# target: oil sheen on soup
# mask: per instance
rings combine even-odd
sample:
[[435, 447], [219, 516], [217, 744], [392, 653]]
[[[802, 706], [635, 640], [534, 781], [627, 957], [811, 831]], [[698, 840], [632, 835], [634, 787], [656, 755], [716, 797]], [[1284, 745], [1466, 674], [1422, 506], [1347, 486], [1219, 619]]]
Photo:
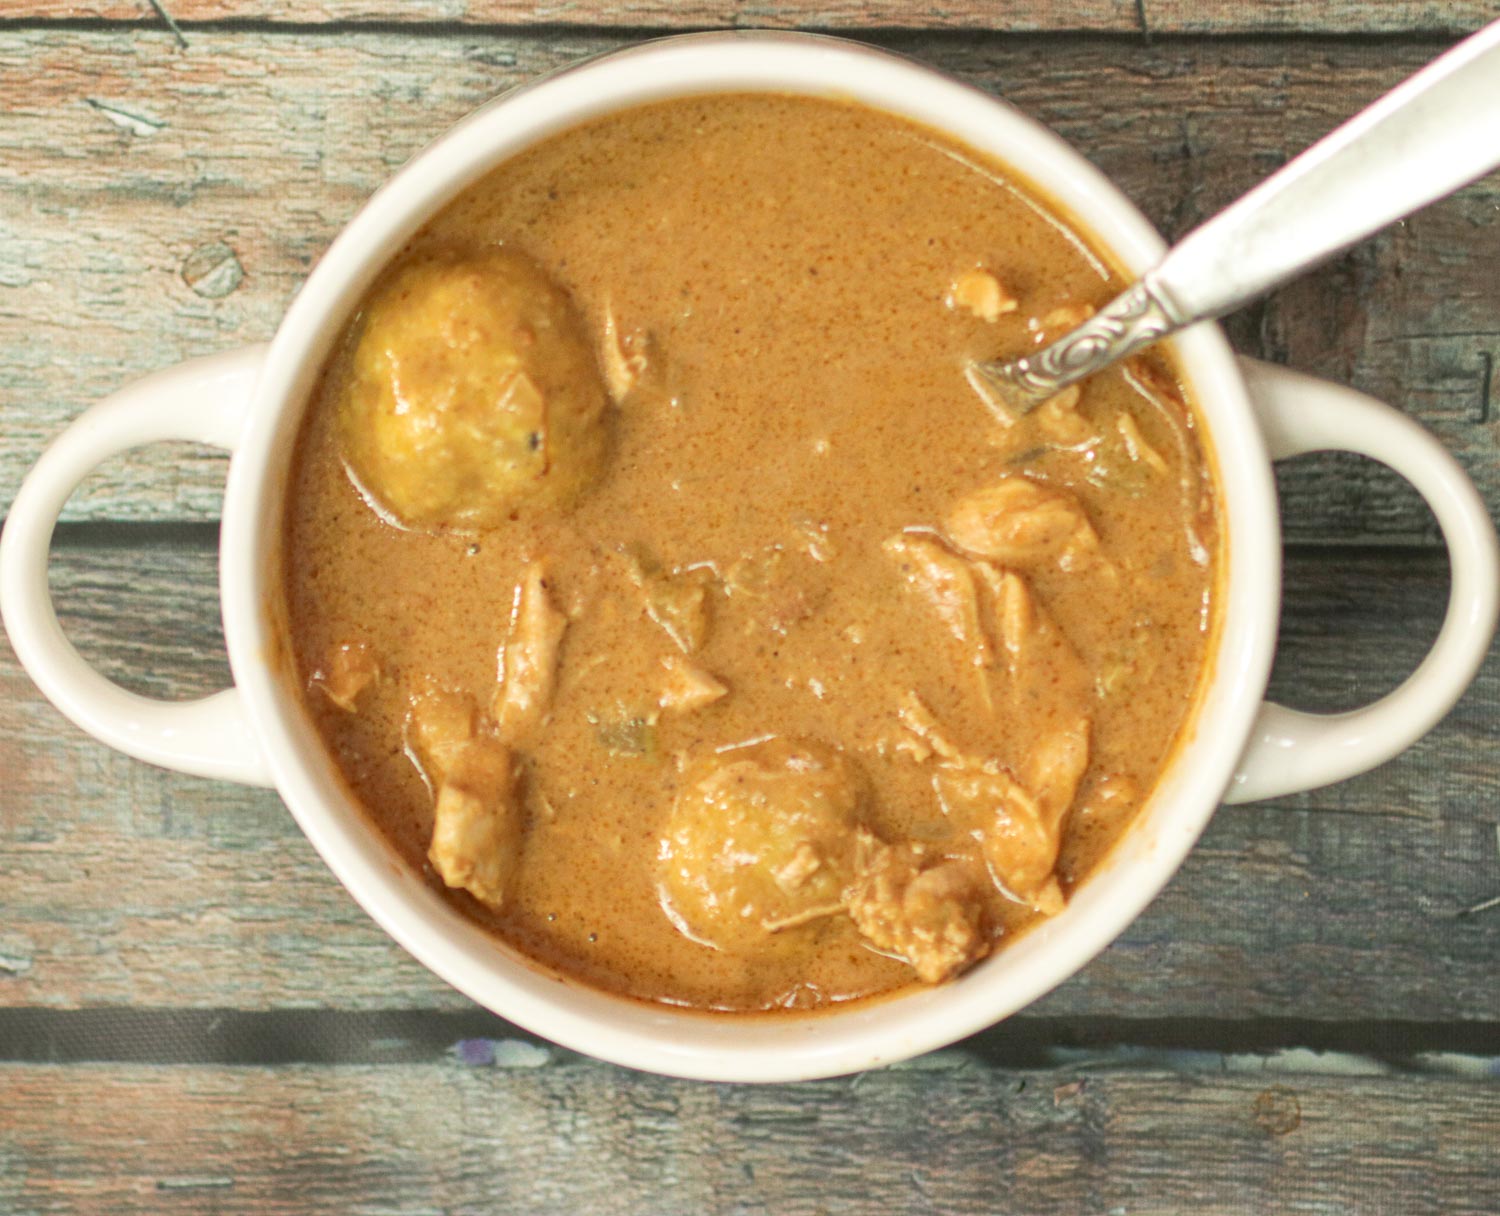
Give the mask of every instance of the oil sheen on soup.
[[1211, 633], [1218, 534], [1212, 489], [1190, 410], [1168, 362], [1135, 360], [1015, 421], [991, 410], [964, 378], [972, 358], [1020, 354], [1075, 325], [1120, 286], [1106, 259], [1002, 168], [922, 127], [848, 103], [767, 95], [717, 95], [640, 107], [564, 132], [498, 168], [429, 224], [370, 291], [325, 372], [301, 431], [284, 530], [284, 589], [293, 650], [309, 713], [353, 793], [394, 847], [469, 916], [546, 968], [630, 997], [715, 1010], [808, 1009], [953, 978], [1065, 903], [1148, 797], [1192, 711]]

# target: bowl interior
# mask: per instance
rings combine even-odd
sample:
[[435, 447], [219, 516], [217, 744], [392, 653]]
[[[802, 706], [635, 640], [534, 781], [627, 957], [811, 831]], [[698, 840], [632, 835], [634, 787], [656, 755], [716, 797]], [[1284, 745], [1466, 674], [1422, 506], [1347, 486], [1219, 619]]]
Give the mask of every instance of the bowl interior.
[[1126, 837], [1060, 913], [951, 984], [815, 1015], [731, 1016], [697, 1014], [624, 1000], [545, 973], [465, 919], [413, 875], [353, 805], [288, 680], [277, 587], [279, 528], [291, 453], [303, 409], [331, 345], [373, 277], [429, 217], [494, 166], [539, 140], [604, 113], [670, 97], [717, 92], [768, 91], [855, 100], [931, 126], [1008, 165], [1133, 273], [1153, 265], [1164, 249], [1159, 236], [1112, 184], [1050, 132], [1000, 101], [908, 60], [842, 40], [791, 34], [714, 34], [669, 38], [574, 66], [489, 103], [440, 138], [378, 192], [335, 241], [295, 301], [271, 348], [250, 426], [232, 465], [225, 503], [221, 565], [225, 628], [232, 666], [281, 792], [305, 832], [344, 885], [382, 927], [449, 983], [519, 1025], [570, 1048], [632, 1067], [713, 1080], [788, 1080], [840, 1074], [890, 1062], [951, 1042], [1008, 1015], [1060, 983], [1107, 945], [1161, 889], [1198, 836], [1234, 771], [1268, 675], [1279, 596], [1279, 534], [1269, 465], [1233, 359], [1217, 327], [1205, 324], [1176, 339], [1219, 485], [1225, 535], [1218, 644], [1190, 736]]

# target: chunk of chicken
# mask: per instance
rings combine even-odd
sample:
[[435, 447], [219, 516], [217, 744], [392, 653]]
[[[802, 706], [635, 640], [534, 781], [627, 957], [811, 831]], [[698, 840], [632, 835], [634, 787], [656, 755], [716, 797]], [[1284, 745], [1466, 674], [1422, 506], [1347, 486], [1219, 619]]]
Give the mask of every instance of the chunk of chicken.
[[602, 328], [601, 361], [606, 385], [612, 399], [618, 404], [628, 397], [650, 368], [652, 342], [644, 331], [623, 329], [612, 308], [607, 308]]
[[1090, 698], [1090, 677], [1088, 671], [1064, 633], [1039, 604], [1026, 580], [1014, 571], [1003, 570], [985, 562], [976, 562], [974, 567], [990, 591], [995, 634], [1011, 679], [1012, 699], [1033, 713], [1043, 707], [1081, 713]]
[[1088, 421], [1079, 411], [1082, 395], [1080, 386], [1074, 385], [1066, 388], [1048, 400], [1036, 410], [1034, 414], [1037, 430], [1053, 443], [1067, 447], [1082, 445], [1092, 437], [1094, 431]]
[[904, 752], [921, 764], [935, 754], [943, 761], [956, 761], [962, 759], [962, 753], [944, 734], [931, 710], [914, 691], [907, 691], [898, 706], [897, 714], [905, 734], [895, 745], [895, 749]]
[[709, 626], [709, 607], [703, 575], [699, 571], [666, 572], [651, 558], [626, 552], [626, 571], [630, 579], [642, 592], [645, 611], [652, 621], [661, 627], [685, 655], [695, 653], [706, 642]]
[[1029, 325], [1037, 345], [1044, 346], [1058, 339], [1080, 326], [1096, 314], [1095, 307], [1087, 303], [1073, 302], [1053, 308], [1039, 318], [1030, 321]]
[[857, 825], [865, 791], [859, 772], [840, 752], [819, 743], [774, 740], [709, 756], [690, 768], [673, 807], [659, 847], [659, 893], [664, 911], [681, 931], [695, 940], [735, 954], [764, 950], [775, 933], [842, 911], [844, 888], [852, 877]]
[[1116, 428], [1121, 437], [1131, 460], [1145, 465], [1159, 476], [1168, 475], [1169, 467], [1166, 460], [1145, 438], [1134, 416], [1127, 411], [1123, 411], [1116, 417]]
[[516, 590], [509, 634], [499, 654], [500, 681], [491, 711], [500, 736], [513, 744], [540, 724], [549, 706], [555, 683], [559, 648], [568, 624], [567, 617], [554, 606], [547, 587], [545, 568], [541, 562], [531, 562]]
[[942, 766], [933, 776], [933, 785], [946, 816], [977, 841], [994, 883], [1010, 898], [1049, 915], [1061, 910], [1064, 898], [1053, 874], [1060, 846], [1060, 832], [1043, 806], [1009, 773], [995, 763]]
[[675, 712], [688, 712], [702, 708], [724, 697], [729, 690], [725, 684], [700, 666], [680, 656], [667, 656], [661, 662], [668, 676], [658, 699], [659, 706], [664, 710]]
[[465, 890], [492, 909], [501, 910], [511, 889], [520, 858], [524, 819], [515, 794], [515, 781], [511, 751], [495, 737], [484, 733], [457, 749], [437, 791], [429, 859], [446, 885]]
[[912, 966], [921, 980], [935, 985], [957, 974], [988, 953], [989, 941], [983, 929], [985, 914], [984, 884], [969, 864], [961, 861], [943, 861], [924, 867], [922, 855], [910, 844], [886, 845], [865, 835], [863, 863], [847, 894], [847, 910], [858, 931], [877, 949], [896, 956]]
[[1030, 751], [1024, 767], [1025, 786], [999, 764], [968, 759], [940, 767], [933, 777], [933, 786], [946, 816], [977, 841], [995, 884], [1011, 898], [1049, 916], [1062, 909], [1064, 897], [1055, 876], [1065, 820], [1089, 764], [1089, 723], [1085, 717], [1065, 727], [1045, 733]]
[[509, 248], [491, 248], [468, 254], [427, 255], [397, 267], [376, 287], [365, 308], [352, 351], [345, 395], [339, 406], [343, 453], [361, 489], [389, 514], [413, 529], [469, 531], [493, 527], [522, 503], [555, 504], [569, 501], [597, 476], [605, 458], [607, 397], [582, 323], [566, 293], [533, 260]]
[[403, 732], [404, 744], [430, 788], [435, 790], [440, 786], [458, 754], [475, 738], [478, 731], [478, 717], [475, 705], [468, 695], [443, 686], [430, 679], [409, 697]]
[[1068, 812], [1072, 807], [1090, 760], [1090, 721], [1081, 716], [1075, 723], [1045, 733], [1029, 751], [1025, 768], [1028, 786], [1032, 791], [1046, 821], [1059, 837]]
[[884, 542], [882, 548], [897, 564], [903, 582], [931, 607], [951, 634], [969, 654], [971, 662], [977, 666], [987, 665], [992, 659], [991, 644], [982, 622], [974, 572], [969, 563], [950, 551], [935, 538], [917, 533], [901, 533]]
[[974, 267], [958, 275], [944, 299], [949, 308], [963, 308], [986, 322], [996, 322], [1001, 315], [1017, 311], [1019, 303], [1004, 287], [996, 275], [981, 267]]
[[1015, 474], [965, 496], [948, 512], [943, 531], [956, 546], [969, 553], [1023, 568], [1055, 562], [1067, 570], [1098, 555], [1099, 541], [1080, 503], [1063, 491]]
[[365, 690], [379, 681], [381, 668], [372, 651], [364, 642], [354, 641], [335, 645], [330, 651], [326, 661], [310, 676], [309, 685], [317, 688], [337, 707], [347, 713], [356, 713], [358, 699]]

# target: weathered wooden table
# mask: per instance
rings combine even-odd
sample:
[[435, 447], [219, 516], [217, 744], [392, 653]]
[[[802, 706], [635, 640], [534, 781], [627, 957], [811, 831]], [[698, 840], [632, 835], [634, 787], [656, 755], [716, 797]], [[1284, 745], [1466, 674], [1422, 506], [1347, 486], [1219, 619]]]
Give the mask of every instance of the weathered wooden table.
[[[1500, 893], [1500, 659], [1431, 737], [1380, 772], [1313, 794], [1221, 811], [1175, 882], [1115, 946], [1053, 995], [1004, 1025], [910, 1065], [827, 1083], [742, 1089], [641, 1076], [550, 1048], [475, 1008], [392, 945], [331, 878], [273, 794], [158, 772], [93, 744], [43, 701], [0, 641], [0, 1211], [967, 1213], [1484, 1213], [1500, 1212], [1500, 907], [1484, 907]], [[670, 29], [795, 24], [863, 37], [949, 69], [1051, 124], [1122, 184], [1169, 236], [1181, 233], [1494, 12], [1487, 0], [948, 0], [775, 0], [745, 5], [702, 0], [311, 0], [163, 0], [176, 31], [149, 0], [9, 0], [0, 11], [0, 504], [50, 436], [92, 400], [147, 369], [267, 336], [321, 248], [385, 175], [458, 116], [509, 85], [577, 57]], [[1443, 436], [1500, 512], [1500, 180], [1491, 178], [1229, 321], [1240, 349], [1355, 384], [1404, 408]], [[213, 585], [222, 461], [206, 450], [153, 448], [110, 465], [76, 496], [54, 546], [53, 579], [68, 630], [88, 656], [128, 687], [172, 696], [226, 682]], [[1447, 567], [1425, 507], [1393, 475], [1351, 458], [1301, 460], [1283, 470], [1289, 584], [1275, 692], [1305, 707], [1353, 706], [1395, 685], [1437, 631]]]

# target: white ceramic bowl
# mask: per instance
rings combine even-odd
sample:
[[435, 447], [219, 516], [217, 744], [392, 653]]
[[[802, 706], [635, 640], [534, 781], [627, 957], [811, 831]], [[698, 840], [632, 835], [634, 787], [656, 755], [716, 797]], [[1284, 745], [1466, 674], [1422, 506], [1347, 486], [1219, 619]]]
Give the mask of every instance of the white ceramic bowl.
[[[604, 113], [659, 99], [712, 92], [767, 91], [853, 99], [925, 123], [1013, 166], [1137, 273], [1163, 252], [1159, 236], [1121, 193], [1059, 138], [1002, 102], [904, 58], [842, 40], [795, 34], [738, 33], [672, 37], [578, 64], [496, 99], [451, 129], [388, 182], [337, 238], [301, 290], [272, 343], [186, 363], [133, 384], [81, 416], [45, 453], [15, 498], [0, 546], [0, 605], [18, 657], [60, 710], [106, 743], [151, 762], [211, 777], [274, 785], [328, 865], [374, 919], [423, 963], [484, 1006], [559, 1044], [624, 1065], [694, 1078], [773, 1081], [850, 1073], [941, 1046], [1005, 1017], [1066, 979], [1117, 936], [1169, 880], [1220, 801], [1265, 797], [1335, 781], [1392, 757], [1436, 723], [1472, 679], [1495, 627], [1497, 542], [1483, 503], [1449, 454], [1404, 415], [1349, 390], [1233, 357], [1218, 327], [1202, 324], [1176, 340], [1217, 475], [1228, 539], [1220, 634], [1209, 683], [1188, 740], [1128, 835], [1059, 915], [953, 983], [820, 1016], [715, 1017], [630, 1002], [546, 974], [468, 922], [406, 868], [350, 802], [286, 675], [277, 620], [277, 545], [291, 449], [306, 400], [327, 352], [374, 275], [428, 217], [499, 163], [548, 136]], [[86, 665], [59, 631], [47, 591], [46, 560], [53, 525], [70, 491], [102, 459], [131, 446], [162, 439], [194, 439], [231, 449], [220, 560], [224, 630], [236, 687], [194, 703], [162, 703], [123, 692]], [[1335, 716], [1305, 715], [1263, 702], [1279, 613], [1280, 542], [1271, 460], [1323, 447], [1360, 451], [1399, 469], [1432, 505], [1450, 549], [1453, 577], [1448, 616], [1430, 655], [1401, 688], [1370, 708]]]

